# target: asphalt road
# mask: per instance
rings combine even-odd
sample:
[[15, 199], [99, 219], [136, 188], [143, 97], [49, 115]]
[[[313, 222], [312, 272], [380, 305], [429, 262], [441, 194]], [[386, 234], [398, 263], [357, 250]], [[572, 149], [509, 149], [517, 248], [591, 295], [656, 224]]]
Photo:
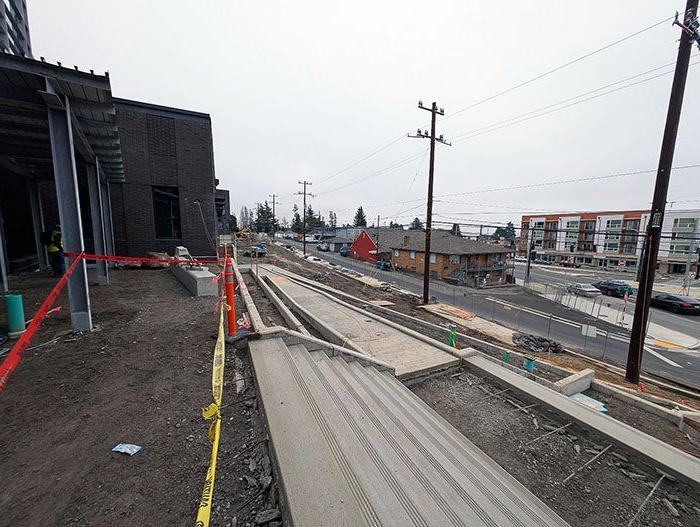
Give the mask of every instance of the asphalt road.
[[[551, 337], [567, 347], [591, 357], [624, 367], [626, 363], [629, 341], [629, 331], [565, 307], [519, 287], [504, 287], [478, 290], [473, 288], [454, 286], [434, 279], [431, 283], [430, 294], [438, 300], [473, 312], [481, 317], [522, 332]], [[674, 351], [647, 345], [642, 364], [643, 371], [695, 389], [700, 390], [700, 351]], [[372, 273], [377, 278], [418, 294], [422, 293], [422, 277], [391, 271], [380, 271], [364, 261], [356, 260], [333, 253], [317, 251], [315, 245], [307, 244], [307, 252], [341, 266], [366, 274]], [[572, 281], [570, 275], [554, 273], [550, 270], [534, 270], [544, 283], [568, 283]], [[677, 327], [692, 328], [698, 336], [698, 320], [677, 322]], [[680, 316], [654, 310], [654, 321], [660, 323], [661, 317], [668, 315], [673, 319]], [[595, 326], [595, 335], [584, 335], [584, 326]], [[302, 245], [294, 243], [299, 249]], [[581, 269], [570, 270], [580, 272]]]
[[[635, 274], [582, 268], [577, 269], [548, 266], [532, 265], [531, 270], [531, 280], [544, 284], [565, 286], [575, 282], [590, 283], [605, 279], [624, 280], [634, 280]], [[700, 337], [700, 316], [680, 315], [656, 308], [651, 308], [650, 320], [665, 327], [693, 336]], [[673, 287], [677, 286], [679, 291], [682, 286], [681, 279], [658, 278], [659, 282]], [[516, 262], [516, 278], [525, 279], [525, 263]], [[606, 301], [613, 306], [621, 306], [624, 302], [621, 298], [606, 297]], [[635, 299], [633, 295], [628, 305], [628, 312], [632, 312], [635, 306]]]

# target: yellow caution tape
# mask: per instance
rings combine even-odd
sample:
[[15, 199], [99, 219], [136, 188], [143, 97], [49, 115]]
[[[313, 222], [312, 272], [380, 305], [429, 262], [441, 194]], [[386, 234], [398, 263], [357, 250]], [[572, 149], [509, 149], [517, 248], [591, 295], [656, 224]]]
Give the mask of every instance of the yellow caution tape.
[[212, 443], [211, 456], [199, 505], [196, 520], [196, 527], [208, 527], [210, 522], [211, 510], [213, 498], [214, 485], [221, 423], [220, 416], [220, 409], [222, 397], [225, 353], [224, 320], [223, 309], [220, 309], [219, 324], [217, 341], [215, 346], [212, 373], [212, 393], [214, 402], [202, 410], [202, 417], [211, 423], [209, 430], [209, 438]]

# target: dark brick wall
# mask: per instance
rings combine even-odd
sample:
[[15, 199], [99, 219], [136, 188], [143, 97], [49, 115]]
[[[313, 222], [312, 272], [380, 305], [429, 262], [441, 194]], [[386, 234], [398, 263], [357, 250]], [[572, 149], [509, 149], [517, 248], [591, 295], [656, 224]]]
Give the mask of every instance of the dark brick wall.
[[[207, 231], [213, 239], [216, 233], [214, 200], [215, 186], [211, 123], [207, 115], [119, 100], [115, 103], [125, 169], [125, 183], [111, 184], [115, 245], [117, 254], [141, 256], [150, 251], [165, 251], [172, 255], [176, 246], [183, 245], [194, 255], [212, 255], [217, 253], [208, 239]], [[152, 190], [153, 185], [177, 186], [179, 190], [181, 228], [182, 234], [180, 239], [155, 239]], [[200, 200], [204, 222], [195, 201]]]

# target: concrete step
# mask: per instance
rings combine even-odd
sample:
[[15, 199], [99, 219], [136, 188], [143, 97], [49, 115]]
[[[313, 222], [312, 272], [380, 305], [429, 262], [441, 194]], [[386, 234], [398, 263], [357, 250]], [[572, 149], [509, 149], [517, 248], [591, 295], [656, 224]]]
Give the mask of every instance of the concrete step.
[[280, 476], [280, 489], [285, 498], [286, 513], [293, 525], [305, 526], [356, 525], [381, 525], [375, 521], [365, 521], [358, 504], [368, 500], [353, 499], [347, 482], [352, 480], [352, 469], [347, 455], [341, 448], [335, 431], [324, 417], [320, 408], [324, 401], [318, 400], [310, 390], [289, 350], [280, 337], [251, 342], [251, 352], [261, 400], [263, 404], [274, 460]]
[[[292, 374], [306, 402], [312, 409], [313, 417], [294, 424], [299, 428], [305, 428], [305, 438], [320, 435], [333, 443], [331, 456], [315, 442], [305, 440], [296, 447], [308, 452], [307, 466], [314, 465], [316, 470], [343, 479], [333, 488], [346, 488], [346, 501], [355, 503], [355, 515], [328, 520], [327, 525], [412, 525], [499, 526], [541, 527], [567, 525], [527, 490], [393, 377], [356, 361], [346, 362], [344, 355], [330, 357], [321, 351], [308, 352], [302, 343], [282, 348], [285, 363], [293, 362]], [[286, 491], [287, 501], [294, 502], [306, 498], [317, 485], [312, 483], [306, 494], [297, 496]], [[285, 466], [279, 465], [286, 488]], [[278, 376], [275, 382], [284, 382]]]
[[[384, 418], [394, 421], [403, 434], [415, 445], [417, 449], [433, 466], [439, 477], [443, 479], [455, 496], [455, 500], [474, 514], [487, 526], [491, 518], [498, 525], [563, 525], [562, 521], [505, 471], [404, 386], [395, 378], [352, 363], [349, 367], [351, 376], [359, 382], [363, 381], [369, 395], [375, 404], [382, 409]], [[475, 519], [473, 524], [480, 524]]]

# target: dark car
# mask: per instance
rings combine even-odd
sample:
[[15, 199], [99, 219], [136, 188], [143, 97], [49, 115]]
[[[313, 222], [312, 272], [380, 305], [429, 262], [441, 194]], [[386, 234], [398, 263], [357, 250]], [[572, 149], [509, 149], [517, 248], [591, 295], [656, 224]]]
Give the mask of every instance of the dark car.
[[249, 247], [244, 250], [244, 256], [261, 257], [265, 257], [267, 254], [267, 250], [263, 244], [257, 243], [258, 244], [253, 244]]
[[377, 261], [376, 263], [375, 261], [375, 266], [377, 269], [384, 270], [392, 270], [391, 263], [387, 261]]
[[680, 314], [687, 314], [700, 315], [700, 300], [691, 297], [680, 295], [674, 295], [664, 293], [654, 295], [651, 299], [651, 304], [652, 306], [667, 310]]
[[603, 295], [624, 298], [625, 293], [632, 294], [633, 290], [627, 283], [621, 280], [604, 280], [593, 283], [592, 285], [599, 289]]
[[345, 257], [348, 255], [348, 248], [346, 247], [341, 247], [339, 251], [340, 256]]

